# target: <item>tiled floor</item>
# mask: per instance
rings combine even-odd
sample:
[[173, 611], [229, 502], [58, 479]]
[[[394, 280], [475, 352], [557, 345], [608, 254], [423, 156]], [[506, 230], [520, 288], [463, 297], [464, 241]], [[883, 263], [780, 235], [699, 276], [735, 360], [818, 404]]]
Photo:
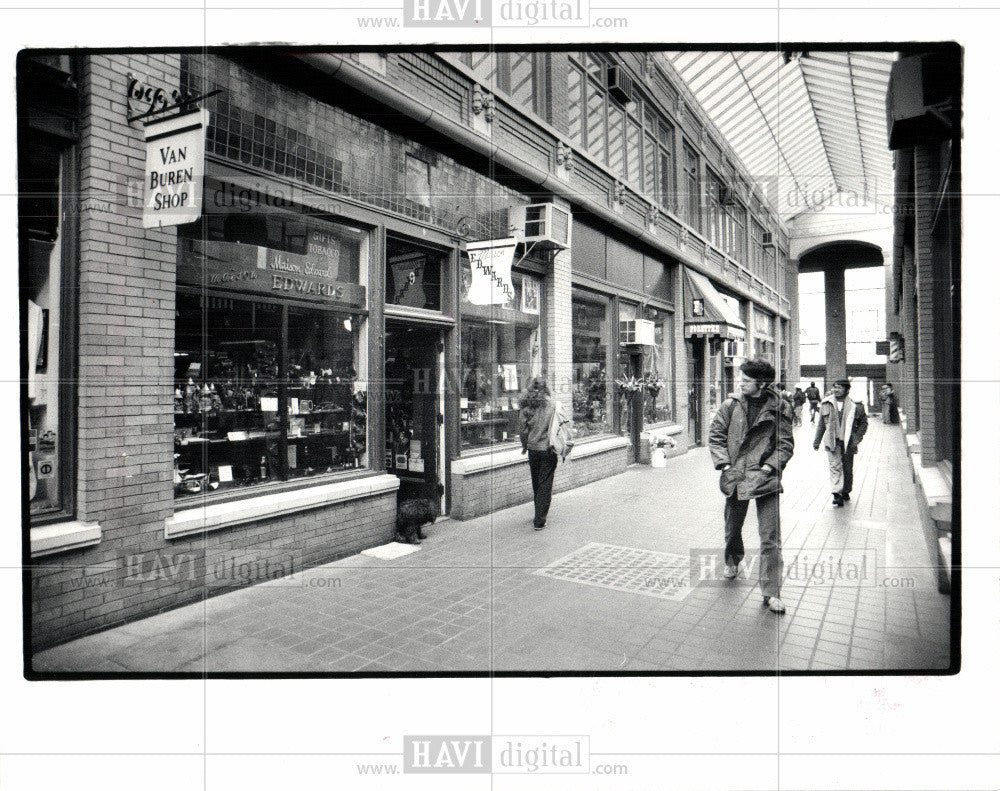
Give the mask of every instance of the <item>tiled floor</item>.
[[[812, 426], [796, 428], [797, 453], [785, 473], [781, 512], [787, 578], [781, 594], [788, 613], [779, 617], [762, 608], [755, 569], [735, 580], [701, 579], [701, 556], [721, 555], [723, 498], [705, 448], [670, 460], [666, 469], [635, 466], [622, 475], [555, 496], [545, 531], [531, 530], [529, 504], [467, 522], [445, 521], [433, 526], [419, 552], [389, 561], [360, 555], [306, 572], [297, 588], [284, 580], [258, 585], [46, 650], [33, 657], [38, 671], [277, 672], [736, 671], [944, 669], [949, 665], [951, 599], [938, 593], [920, 523], [900, 429], [873, 421], [856, 462], [855, 493], [845, 509], [831, 508], [824, 453], [812, 450]], [[574, 581], [538, 571], [589, 546], [621, 548], [595, 556], [593, 574], [577, 569]], [[669, 596], [655, 590], [681, 575], [663, 559], [693, 557], [689, 570], [699, 584]], [[753, 507], [744, 532], [749, 562], [758, 545]], [[637, 591], [637, 579], [650, 589]]]

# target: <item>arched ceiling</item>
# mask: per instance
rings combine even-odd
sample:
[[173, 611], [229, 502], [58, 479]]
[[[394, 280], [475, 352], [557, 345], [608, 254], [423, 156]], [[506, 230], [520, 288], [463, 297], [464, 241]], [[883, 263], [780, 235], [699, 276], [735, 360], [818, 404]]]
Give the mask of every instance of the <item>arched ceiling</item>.
[[762, 186], [772, 206], [785, 222], [838, 193], [862, 197], [865, 201], [892, 205], [891, 155], [887, 143], [885, 102], [890, 68], [897, 55], [891, 52], [851, 51], [813, 51], [788, 54], [770, 51], [689, 51], [664, 53], [756, 182]]

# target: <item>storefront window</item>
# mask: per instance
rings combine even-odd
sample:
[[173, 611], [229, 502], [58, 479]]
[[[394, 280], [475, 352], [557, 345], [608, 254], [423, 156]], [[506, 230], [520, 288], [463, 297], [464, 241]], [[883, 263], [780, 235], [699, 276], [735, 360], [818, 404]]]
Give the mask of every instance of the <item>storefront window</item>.
[[573, 417], [577, 436], [612, 432], [611, 401], [613, 383], [610, 373], [613, 362], [611, 351], [610, 304], [606, 297], [574, 289], [572, 299], [573, 361]]
[[69, 410], [73, 407], [72, 390], [74, 380], [61, 340], [66, 328], [64, 322], [71, 304], [72, 288], [66, 252], [70, 237], [64, 223], [67, 213], [59, 206], [65, 197], [63, 186], [71, 160], [68, 153], [32, 141], [23, 148], [19, 169], [19, 224], [22, 271], [27, 272], [24, 284], [22, 309], [27, 325], [26, 343], [29, 447], [28, 467], [30, 511], [32, 517], [68, 511], [72, 506], [71, 490], [72, 436]]
[[673, 369], [674, 349], [673, 315], [661, 309], [648, 307], [644, 311], [645, 318], [654, 322], [654, 346], [646, 349], [643, 362], [645, 386], [644, 397], [644, 423], [649, 424], [674, 421], [674, 373]]
[[176, 323], [174, 411], [174, 484], [177, 497], [224, 491], [367, 466], [367, 360], [364, 323], [365, 290], [359, 281], [365, 233], [351, 228], [293, 214], [212, 216], [180, 229]]
[[502, 305], [477, 305], [469, 302], [468, 295], [473, 273], [468, 258], [463, 256], [461, 290], [461, 383], [460, 406], [461, 444], [464, 450], [517, 441], [518, 434], [518, 398], [530, 379], [541, 374], [542, 329], [544, 325], [541, 280], [534, 275], [513, 273], [513, 299]]

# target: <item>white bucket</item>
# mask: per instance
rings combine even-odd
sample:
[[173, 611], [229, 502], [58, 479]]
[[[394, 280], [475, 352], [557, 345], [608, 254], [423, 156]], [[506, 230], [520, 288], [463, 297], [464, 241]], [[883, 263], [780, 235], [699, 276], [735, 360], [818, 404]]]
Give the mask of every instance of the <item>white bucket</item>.
[[661, 468], [666, 466], [666, 457], [663, 449], [658, 447], [651, 450], [650, 459], [651, 466]]

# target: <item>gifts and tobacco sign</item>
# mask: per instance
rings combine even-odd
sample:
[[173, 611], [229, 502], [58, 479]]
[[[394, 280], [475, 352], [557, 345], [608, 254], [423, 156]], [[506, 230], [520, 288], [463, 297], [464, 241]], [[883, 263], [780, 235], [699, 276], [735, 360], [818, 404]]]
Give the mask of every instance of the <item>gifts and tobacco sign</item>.
[[514, 301], [514, 288], [511, 276], [511, 269], [517, 241], [515, 237], [466, 243], [466, 249], [471, 265], [471, 280], [467, 298], [470, 303], [476, 305], [507, 305]]
[[158, 228], [189, 223], [198, 219], [202, 214], [205, 149], [205, 131], [209, 122], [208, 110], [198, 110], [148, 122], [145, 129], [146, 157], [142, 228]]

